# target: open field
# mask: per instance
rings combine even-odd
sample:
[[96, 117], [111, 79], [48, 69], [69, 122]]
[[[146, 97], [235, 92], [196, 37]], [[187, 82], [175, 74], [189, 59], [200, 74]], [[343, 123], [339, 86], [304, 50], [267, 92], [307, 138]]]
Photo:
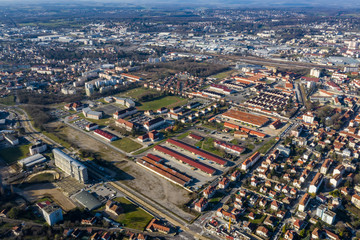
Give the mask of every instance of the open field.
[[276, 139], [274, 138], [271, 139], [267, 141], [269, 142], [267, 142], [262, 146], [258, 149], [259, 152], [263, 154], [264, 154], [276, 143]]
[[1, 158], [9, 164], [9, 165], [14, 163], [28, 156], [29, 154], [29, 146], [32, 144], [28, 144], [26, 145], [22, 145], [8, 148], [2, 149], [0, 151], [0, 158]]
[[5, 97], [4, 98], [0, 98], [0, 104], [8, 105], [8, 106], [16, 104], [15, 103], [15, 96], [11, 96], [13, 95]]
[[195, 145], [195, 146], [219, 156], [222, 157], [223, 153], [224, 152], [214, 147], [214, 139], [212, 138], [206, 138], [205, 140], [197, 142]]
[[138, 155], [145, 152], [150, 149], [157, 145], [158, 145], [162, 143], [167, 140], [167, 139], [168, 138], [164, 139], [160, 141], [159, 141], [152, 145], [145, 148], [143, 148], [133, 153], [132, 155]]
[[64, 147], [68, 149], [72, 148], [71, 147], [71, 146], [68, 142], [64, 140], [64, 136], [63, 135], [59, 135], [59, 133], [57, 132], [44, 132], [46, 131], [42, 132], [44, 135], [56, 142], [60, 144]]
[[175, 96], [167, 96], [153, 101], [145, 102], [141, 102], [141, 106], [138, 108], [141, 110], [156, 110], [162, 107], [173, 107], [186, 104], [188, 100]]
[[[181, 187], [176, 185], [161, 177], [143, 168], [135, 163], [131, 161], [124, 161], [115, 165], [128, 174], [127, 175], [131, 174], [131, 176], [123, 176], [121, 182], [136, 190], [147, 197], [160, 204], [169, 210], [173, 212], [179, 216], [187, 220], [191, 220], [195, 217], [191, 214], [183, 211], [181, 207], [191, 199], [190, 193]], [[133, 177], [134, 179], [130, 178]]]
[[[71, 145], [73, 145], [81, 149], [98, 153], [99, 154], [101, 158], [111, 161], [115, 159], [120, 161], [124, 157], [121, 153], [113, 151], [109, 147], [102, 143], [94, 139], [79, 131], [77, 131], [67, 126], [62, 128], [62, 134], [66, 140]], [[62, 123], [60, 123], [51, 123], [54, 125], [58, 125]]]
[[53, 200], [58, 204], [66, 211], [68, 211], [76, 207], [74, 203], [67, 198], [63, 193], [52, 184], [50, 183], [43, 183], [39, 184], [34, 184], [19, 191], [18, 193], [23, 196], [30, 202], [35, 202], [44, 197], [51, 196], [52, 201]]
[[111, 144], [120, 149], [126, 152], [131, 152], [136, 150], [142, 147], [142, 145], [141, 144], [136, 142], [129, 138], [123, 138], [115, 141], [111, 143]]
[[132, 89], [121, 93], [114, 96], [125, 97], [129, 97], [137, 99], [143, 95], [150, 93], [158, 93], [157, 91], [153, 89], [149, 89], [141, 87], [133, 89]]
[[236, 70], [231, 70], [223, 72], [210, 76], [212, 78], [216, 78], [220, 80], [224, 79], [225, 78], [229, 77], [234, 73], [238, 71]]
[[54, 175], [50, 173], [43, 173], [38, 175], [37, 175], [33, 177], [29, 180], [29, 183], [33, 183], [48, 182], [52, 182], [54, 179]]
[[119, 216], [112, 218], [116, 221], [124, 224], [125, 226], [126, 227], [140, 230], [143, 231], [148, 224], [152, 219], [154, 217], [152, 216], [125, 198], [121, 197], [113, 200], [121, 204], [123, 211]]

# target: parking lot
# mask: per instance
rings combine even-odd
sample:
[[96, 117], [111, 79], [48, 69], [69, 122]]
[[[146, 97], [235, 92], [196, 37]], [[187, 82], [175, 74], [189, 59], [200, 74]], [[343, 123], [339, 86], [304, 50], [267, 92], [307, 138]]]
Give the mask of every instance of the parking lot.
[[142, 114], [140, 115], [139, 115], [130, 119], [130, 122], [136, 123], [141, 125], [146, 122], [151, 120], [152, 118], [149, 117], [143, 114]]
[[[227, 133], [222, 132], [214, 130], [209, 129], [204, 127], [196, 127], [196, 129], [202, 136], [207, 137], [207, 136], [212, 138], [216, 138], [216, 139], [225, 141], [229, 142], [233, 140], [234, 138], [233, 136]], [[196, 133], [195, 131], [194, 133]]]
[[64, 178], [63, 178], [55, 183], [54, 183], [57, 187], [61, 188], [62, 191], [67, 193], [68, 196], [72, 195], [76, 193], [85, 187], [85, 185], [79, 182], [73, 178], [69, 176]]
[[81, 119], [77, 120], [74, 122], [72, 124], [79, 128], [83, 130], [85, 130], [86, 126], [91, 123], [92, 122], [90, 122], [85, 119]]
[[213, 103], [214, 103], [213, 101], [200, 98], [196, 98], [191, 100], [188, 102], [188, 104], [198, 102], [201, 104], [197, 107], [195, 108], [198, 109], [202, 109], [212, 104]]
[[54, 118], [62, 118], [70, 114], [66, 111], [61, 109], [54, 109], [56, 110], [49, 111], [50, 116], [52, 116]]

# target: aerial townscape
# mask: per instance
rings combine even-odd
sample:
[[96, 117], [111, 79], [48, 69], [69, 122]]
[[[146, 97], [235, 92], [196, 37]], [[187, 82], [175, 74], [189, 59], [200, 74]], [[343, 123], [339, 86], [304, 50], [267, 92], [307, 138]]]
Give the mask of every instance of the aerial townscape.
[[247, 4], [238, 4], [234, 1], [151, 1], [45, 1], [0, 1], [0, 239], [77, 239], [108, 240], [125, 239], [226, 240], [360, 239], [360, 2], [345, 0], [341, 2], [317, 0], [312, 3], [308, 1], [251, 1]]

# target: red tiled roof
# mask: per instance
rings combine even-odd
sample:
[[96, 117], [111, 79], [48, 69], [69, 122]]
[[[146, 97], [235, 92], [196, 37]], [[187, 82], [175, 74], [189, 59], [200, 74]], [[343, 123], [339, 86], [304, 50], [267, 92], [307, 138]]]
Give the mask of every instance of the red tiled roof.
[[258, 126], [262, 126], [267, 123], [269, 119], [268, 118], [263, 116], [257, 115], [252, 114], [241, 111], [231, 109], [222, 115], [225, 117], [231, 118], [239, 121], [247, 123], [253, 125]]
[[223, 166], [227, 164], [227, 161], [221, 158], [209, 153], [203, 151], [199, 149], [193, 147], [185, 143], [172, 139], [168, 139], [167, 142], [176, 146], [184, 149], [188, 151], [203, 157], [207, 159], [215, 162]]
[[215, 174], [216, 171], [217, 170], [207, 165], [196, 161], [188, 157], [170, 149], [159, 145], [157, 145], [153, 148], [156, 150], [162, 152], [175, 158], [180, 161], [185, 163], [195, 168], [197, 168], [204, 172], [212, 175]]
[[116, 137], [116, 136], [106, 131], [100, 130], [101, 129], [97, 129], [93, 131], [95, 132], [94, 133], [98, 134], [110, 140], [115, 137]]

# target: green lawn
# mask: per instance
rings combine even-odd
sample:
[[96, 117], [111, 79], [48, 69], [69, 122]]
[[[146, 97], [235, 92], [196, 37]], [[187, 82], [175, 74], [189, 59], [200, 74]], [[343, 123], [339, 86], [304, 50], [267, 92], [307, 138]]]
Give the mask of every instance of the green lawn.
[[123, 138], [119, 140], [117, 140], [111, 143], [114, 146], [126, 152], [131, 152], [136, 150], [142, 147], [142, 145], [141, 144], [136, 142], [129, 138]]
[[0, 151], [0, 157], [10, 165], [28, 156], [29, 154], [29, 146], [32, 144], [28, 144], [26, 145], [21, 145], [13, 147], [2, 149]]
[[141, 230], [141, 231], [145, 229], [145, 228], [152, 219], [153, 217], [139, 207], [135, 205], [125, 198], [121, 197], [123, 198], [117, 198], [113, 200], [120, 203], [122, 208], [123, 208], [123, 213], [118, 216], [118, 217], [114, 218], [115, 221], [122, 223], [126, 226], [125, 227]]
[[141, 102], [141, 106], [139, 106], [139, 109], [142, 110], [156, 110], [163, 107], [173, 107], [183, 105], [187, 103], [189, 101], [176, 96], [167, 96], [153, 101], [145, 102]]
[[42, 133], [49, 138], [66, 148], [69, 149], [71, 148], [71, 144], [63, 139], [59, 137], [53, 133], [43, 131]]
[[156, 143], [150, 146], [139, 150], [132, 154], [133, 155], [137, 155], [142, 153], [154, 147], [155, 146], [160, 144], [167, 140], [169, 138], [165, 138], [167, 139], [164, 139], [160, 141], [159, 141]]
[[33, 183], [48, 182], [52, 182], [54, 179], [54, 175], [50, 173], [44, 173], [37, 175], [30, 179], [29, 183]]
[[261, 224], [265, 219], [266, 215], [264, 215], [260, 218], [258, 218], [254, 220], [249, 219], [249, 222], [256, 224]]
[[116, 95], [114, 96], [125, 97], [131, 97], [137, 99], [141, 96], [147, 93], [155, 93], [159, 92], [153, 89], [150, 89], [142, 87], [138, 88], [137, 88], [126, 91]]
[[204, 150], [212, 153], [221, 157], [223, 154], [223, 152], [216, 148], [215, 149], [214, 143], [214, 139], [210, 138], [206, 138], [205, 140], [197, 142], [195, 145], [195, 146], [200, 148]]
[[274, 138], [271, 139], [258, 149], [259, 152], [263, 154], [264, 154], [276, 143], [276, 139]]
[[191, 132], [186, 132], [177, 137], [179, 140], [183, 139], [188, 136]]
[[215, 75], [209, 76], [212, 78], [223, 79], [228, 77], [233, 73], [237, 71], [235, 70], [231, 70], [223, 72], [222, 72]]
[[0, 104], [9, 105], [14, 105], [15, 103], [15, 96], [11, 95], [12, 96], [3, 97], [5, 98], [0, 98]]

